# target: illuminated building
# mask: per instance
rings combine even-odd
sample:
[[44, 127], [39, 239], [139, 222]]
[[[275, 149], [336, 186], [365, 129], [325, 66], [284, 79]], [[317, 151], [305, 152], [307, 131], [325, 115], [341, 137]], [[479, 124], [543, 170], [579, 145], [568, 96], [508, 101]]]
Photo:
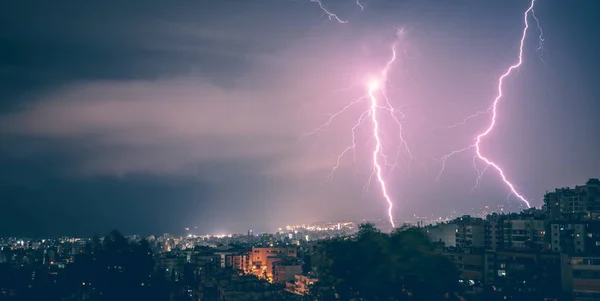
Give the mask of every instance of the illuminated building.
[[552, 221], [550, 228], [550, 238], [551, 250], [555, 252], [572, 253], [578, 254], [576, 253], [600, 254], [600, 221]]
[[544, 211], [532, 208], [525, 210], [520, 213], [504, 214], [491, 214], [486, 217], [486, 250], [541, 250], [548, 249], [549, 245], [547, 239], [548, 235], [548, 223]]
[[460, 273], [460, 277], [459, 281], [464, 287], [467, 292], [472, 292], [474, 293], [482, 291], [485, 278], [484, 277], [484, 254], [480, 252], [472, 254], [460, 252], [444, 252], [443, 254], [454, 262]]
[[520, 250], [522, 251], [486, 251], [484, 257], [484, 277], [486, 285], [493, 288], [496, 293], [500, 294], [507, 299], [511, 296], [523, 294], [529, 294], [539, 296], [546, 298], [557, 298], [561, 293], [561, 255], [556, 253]]
[[546, 222], [543, 220], [522, 220], [510, 219], [504, 221], [504, 248], [509, 249], [544, 249], [546, 246], [545, 240], [546, 228]]
[[273, 263], [281, 260], [287, 257], [297, 257], [297, 251], [295, 247], [253, 247], [250, 254], [251, 258], [250, 261], [252, 264], [251, 268], [251, 272], [256, 275], [263, 278], [272, 279], [273, 275], [272, 268], [273, 270]]

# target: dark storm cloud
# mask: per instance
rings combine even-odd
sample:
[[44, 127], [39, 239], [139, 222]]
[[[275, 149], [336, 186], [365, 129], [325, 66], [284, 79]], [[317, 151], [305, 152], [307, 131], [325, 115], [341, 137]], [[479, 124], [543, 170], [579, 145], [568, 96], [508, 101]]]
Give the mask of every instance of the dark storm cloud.
[[270, 30], [270, 25], [282, 19], [280, 15], [290, 3], [274, 7], [269, 11], [262, 10], [266, 6], [249, 1], [224, 4], [206, 2], [175, 5], [162, 1], [136, 2], [109, 1], [85, 4], [78, 1], [62, 1], [58, 3], [47, 3], [36, 1], [3, 2], [0, 8], [0, 41], [3, 46], [0, 50], [1, 96], [7, 106], [6, 100], [30, 94], [32, 89], [53, 89], [69, 82], [79, 80], [108, 79], [114, 80], [153, 79], [182, 75], [199, 76], [225, 86], [233, 79], [249, 71], [252, 58], [259, 54], [267, 54], [283, 46], [289, 40], [303, 32], [306, 22], [296, 17], [286, 17], [287, 24], [281, 24], [280, 31]]
[[[361, 132], [354, 166], [351, 155], [343, 159], [332, 180], [325, 181], [339, 154], [351, 141], [349, 127], [362, 111], [351, 110], [320, 135], [302, 136], [326, 120], [328, 115], [360, 95], [365, 74], [373, 74], [388, 58], [396, 27], [408, 28], [402, 44], [402, 61], [395, 67], [389, 93], [391, 101], [405, 111], [404, 133], [414, 155], [409, 171], [407, 158], [401, 157], [402, 168], [387, 173], [398, 214], [424, 213], [441, 214], [452, 209], [465, 210], [486, 204], [515, 204], [493, 171], [486, 172], [481, 188], [470, 194], [476, 176], [469, 152], [452, 158], [439, 182], [434, 181], [441, 165], [433, 159], [472, 142], [472, 137], [489, 120], [484, 116], [462, 127], [444, 131], [435, 126], [452, 123], [477, 110], [485, 109], [494, 96], [497, 78], [514, 59], [524, 6], [523, 1], [502, 2], [490, 16], [490, 4], [481, 2], [452, 4], [446, 1], [364, 1], [368, 8], [363, 13], [350, 1], [331, 1], [329, 6], [352, 21], [344, 25], [328, 21], [310, 1], [240, 1], [172, 3], [161, 1], [131, 1], [38, 3], [26, 1], [0, 4], [0, 69], [0, 144], [0, 208], [17, 213], [0, 226], [1, 233], [58, 234], [102, 232], [117, 226], [125, 231], [164, 232], [196, 224], [206, 231], [234, 231], [271, 229], [289, 222], [381, 216], [386, 211], [375, 184], [364, 197], [362, 188], [370, 172], [368, 128]], [[526, 64], [509, 82], [497, 130], [483, 149], [504, 166], [517, 186], [537, 205], [544, 189], [580, 183], [593, 176], [600, 164], [593, 154], [599, 140], [589, 128], [599, 127], [589, 108], [599, 91], [592, 84], [593, 73], [576, 58], [591, 56], [591, 52], [562, 44], [584, 43], [562, 27], [579, 12], [541, 4], [537, 12], [545, 27], [547, 52], [536, 52], [538, 34], [533, 30], [526, 46]], [[538, 57], [543, 53], [546, 65]]]

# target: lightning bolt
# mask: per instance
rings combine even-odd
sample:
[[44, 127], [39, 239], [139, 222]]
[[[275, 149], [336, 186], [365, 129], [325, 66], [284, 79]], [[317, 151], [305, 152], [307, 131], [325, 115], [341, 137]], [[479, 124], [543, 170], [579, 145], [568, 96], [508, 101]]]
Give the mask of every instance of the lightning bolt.
[[[336, 171], [340, 166], [343, 159], [348, 153], [352, 151], [354, 156], [354, 163], [356, 163], [356, 131], [369, 117], [373, 126], [372, 131], [375, 144], [372, 155], [373, 168], [367, 182], [362, 189], [365, 196], [374, 177], [376, 178], [380, 186], [383, 197], [388, 205], [388, 215], [391, 226], [395, 227], [393, 216], [393, 209], [394, 205], [386, 184], [383, 174], [384, 170], [383, 166], [395, 168], [399, 166], [399, 158], [403, 149], [407, 152], [411, 161], [413, 157], [407, 143], [403, 137], [402, 132], [403, 132], [402, 125], [397, 114], [403, 117], [404, 115], [391, 104], [385, 92], [385, 86], [388, 80], [388, 74], [397, 57], [396, 49], [397, 43], [394, 43], [391, 48], [392, 56], [385, 66], [380, 72], [380, 77], [367, 82], [367, 94], [349, 103], [336, 113], [330, 114], [328, 120], [323, 124], [311, 132], [304, 135], [312, 135], [320, 132], [326, 130], [335, 119], [352, 107], [368, 100], [369, 104], [368, 109], [363, 111], [356, 122], [351, 129], [352, 143], [343, 150], [337, 158], [336, 163], [332, 168], [327, 179], [332, 179]], [[397, 147], [396, 157], [393, 164], [390, 161], [383, 151], [383, 142], [382, 142], [379, 117], [378, 112], [381, 110], [386, 111], [398, 127], [398, 136], [400, 143]], [[333, 13], [319, 0], [309, 0], [314, 3], [317, 3], [319, 7], [328, 18], [343, 24], [348, 22], [341, 19]], [[355, 4], [363, 11], [364, 7], [359, 0], [355, 0]], [[396, 34], [399, 38], [403, 33], [403, 29], [397, 29]], [[383, 102], [378, 99], [377, 95], [380, 95]], [[380, 164], [380, 159], [384, 160]]]
[[[316, 3], [323, 12], [328, 18], [330, 20], [334, 20], [338, 22], [343, 24], [348, 22], [345, 20], [343, 20], [336, 15], [338, 14], [333, 13], [323, 4], [321, 0], [310, 0], [310, 2], [315, 3]], [[364, 11], [364, 5], [359, 1], [361, 0], [355, 0], [355, 4], [359, 7], [361, 11]]]
[[[524, 13], [524, 26], [520, 42], [517, 62], [509, 67], [504, 74], [500, 76], [497, 89], [498, 93], [492, 104], [487, 110], [478, 112], [468, 117], [458, 124], [449, 127], [453, 127], [465, 123], [481, 114], [492, 113], [491, 121], [486, 129], [475, 137], [475, 143], [462, 149], [456, 150], [444, 155], [441, 159], [442, 166], [437, 178], [438, 180], [443, 172], [445, 167], [446, 160], [452, 156], [470, 149], [475, 149], [475, 155], [473, 160], [478, 159], [487, 164], [486, 168], [491, 167], [497, 171], [509, 189], [511, 194], [515, 195], [519, 199], [529, 208], [531, 207], [529, 201], [517, 191], [512, 182], [508, 180], [502, 168], [483, 154], [480, 147], [482, 139], [489, 135], [495, 126], [497, 118], [497, 107], [503, 96], [503, 87], [504, 79], [510, 75], [513, 71], [521, 66], [523, 61], [523, 49], [529, 26], [528, 18], [530, 13], [537, 23], [538, 29], [540, 32], [538, 50], [542, 49], [543, 43], [543, 32], [534, 11], [535, 0], [531, 0], [529, 7]], [[485, 170], [480, 172], [474, 160], [474, 164], [478, 174], [476, 186], [474, 188], [478, 185]]]
[[[340, 19], [336, 14], [331, 12], [322, 2], [321, 0], [310, 0], [310, 2], [316, 3], [323, 12], [329, 19], [330, 20], [335, 20], [340, 23], [347, 23], [347, 21]], [[357, 0], [357, 4], [360, 5], [358, 2]]]
[[[383, 90], [380, 90], [380, 82], [371, 82], [369, 86], [368, 94], [371, 101], [370, 113], [373, 126], [373, 135], [376, 141], [376, 146], [373, 152], [373, 158], [374, 172], [381, 187], [383, 196], [388, 204], [388, 214], [391, 225], [395, 228], [392, 211], [393, 207], [393, 203], [388, 193], [386, 184], [382, 174], [382, 169], [380, 164], [378, 158], [383, 155], [382, 150], [382, 144], [379, 133], [379, 124], [377, 117], [378, 101], [374, 93], [377, 91], [381, 91], [384, 96]], [[395, 49], [393, 52], [393, 57], [388, 66], [395, 60]], [[396, 121], [395, 116], [392, 115]], [[387, 65], [385, 71], [387, 70]]]
[[[372, 134], [375, 144], [372, 154], [372, 161], [373, 167], [367, 182], [363, 188], [365, 195], [369, 188], [370, 184], [375, 177], [381, 189], [382, 195], [388, 205], [387, 215], [392, 226], [395, 227], [393, 215], [393, 210], [394, 204], [388, 190], [387, 184], [384, 177], [384, 167], [398, 167], [399, 158], [403, 150], [407, 153], [412, 161], [412, 154], [405, 139], [402, 134], [403, 131], [400, 119], [404, 115], [392, 105], [386, 93], [385, 86], [388, 80], [388, 75], [397, 58], [397, 42], [391, 48], [391, 56], [377, 77], [366, 82], [366, 95], [350, 102], [339, 111], [330, 115], [326, 122], [311, 132], [305, 135], [312, 135], [318, 133], [327, 129], [336, 118], [351, 108], [364, 102], [368, 102], [368, 108], [362, 112], [354, 124], [351, 129], [352, 143], [344, 149], [337, 158], [336, 162], [327, 178], [332, 179], [336, 171], [339, 168], [344, 157], [350, 152], [354, 152], [354, 161], [356, 164], [356, 149], [357, 145], [356, 136], [356, 130], [369, 120], [372, 125]], [[398, 128], [398, 138], [400, 143], [397, 147], [396, 157], [393, 163], [383, 152], [384, 144], [381, 135], [381, 118], [380, 113], [387, 113], [392, 119]], [[402, 34], [402, 31], [397, 31], [398, 35]]]
[[360, 0], [356, 0], [355, 2], [357, 6], [362, 10], [360, 11], [364, 11], [364, 7], [360, 2]]
[[545, 42], [544, 33], [542, 27], [541, 28], [540, 22], [536, 15], [534, 10], [532, 9], [531, 11], [533, 19], [536, 21], [536, 25], [539, 32], [538, 42], [539, 40], [538, 46], [536, 50], [541, 53], [540, 54], [540, 59], [545, 65], [546, 63], [542, 53], [544, 49], [544, 40]]

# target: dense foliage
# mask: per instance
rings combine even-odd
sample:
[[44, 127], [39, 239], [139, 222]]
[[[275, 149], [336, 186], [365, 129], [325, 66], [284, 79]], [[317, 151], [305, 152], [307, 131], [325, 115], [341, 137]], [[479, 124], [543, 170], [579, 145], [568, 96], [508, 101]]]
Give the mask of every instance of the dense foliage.
[[447, 258], [435, 251], [433, 245], [420, 229], [412, 228], [397, 230], [391, 234], [382, 233], [371, 224], [363, 224], [355, 238], [344, 238], [336, 239], [323, 243], [320, 249], [317, 267], [319, 281], [314, 290], [319, 300], [332, 300], [336, 298], [343, 300], [409, 300], [420, 301], [451, 300], [456, 298], [454, 294], [458, 288], [459, 273], [454, 264]]
[[78, 257], [73, 264], [69, 266], [64, 279], [68, 288], [73, 289], [77, 288], [66, 300], [79, 300], [83, 298], [90, 300], [131, 300], [135, 299], [154, 300], [166, 298], [158, 298], [164, 291], [164, 280], [153, 277], [154, 267], [153, 254], [147, 242], [143, 240], [138, 243], [129, 243], [126, 238], [117, 231], [112, 231], [101, 244], [98, 238], [87, 246], [88, 250], [85, 254]]
[[86, 245], [86, 250], [80, 254], [76, 255], [73, 263], [67, 265], [65, 269], [57, 269], [55, 265], [49, 266], [38, 263], [27, 266], [12, 266], [8, 264], [0, 265], [0, 289], [5, 283], [16, 290], [17, 295], [11, 296], [10, 290], [7, 295], [0, 294], [0, 300], [46, 300], [53, 301], [88, 300], [92, 301], [109, 300], [169, 300], [169, 292], [164, 277], [156, 277], [154, 257], [147, 242], [143, 240], [138, 243], [131, 243], [117, 231], [113, 231], [102, 240], [96, 237]]

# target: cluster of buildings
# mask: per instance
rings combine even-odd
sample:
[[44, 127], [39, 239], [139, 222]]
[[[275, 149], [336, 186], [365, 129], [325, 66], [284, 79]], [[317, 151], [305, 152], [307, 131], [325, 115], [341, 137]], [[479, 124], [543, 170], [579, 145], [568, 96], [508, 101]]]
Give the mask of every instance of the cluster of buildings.
[[269, 300], [269, 298], [280, 300], [284, 294], [288, 298], [308, 293], [310, 284], [315, 283], [315, 279], [305, 276], [304, 258], [315, 241], [314, 237], [333, 237], [341, 231], [350, 230], [343, 227], [319, 230], [302, 227], [296, 227], [273, 233], [256, 234], [250, 230], [245, 234], [217, 236], [200, 236], [176, 237], [166, 234], [159, 237], [148, 238], [156, 252], [156, 268], [168, 281], [174, 283], [182, 288], [178, 295], [194, 300]]
[[443, 252], [455, 262], [462, 274], [461, 281], [467, 290], [473, 293], [481, 293], [485, 291], [493, 291], [506, 297], [527, 294], [541, 294], [552, 300], [566, 297], [570, 300], [600, 300], [600, 179], [590, 179], [586, 184], [572, 188], [561, 188], [546, 194], [542, 210], [530, 209], [517, 214], [491, 214], [484, 218], [465, 216], [447, 222], [424, 228], [431, 240], [437, 244]]
[[[507, 299], [517, 296], [541, 296], [549, 300], [572, 300], [581, 301], [600, 300], [600, 179], [590, 179], [586, 184], [572, 188], [561, 188], [545, 194], [543, 209], [528, 209], [518, 213], [493, 213], [483, 217], [466, 215], [444, 222], [422, 228], [442, 253], [453, 261], [461, 273], [460, 281], [467, 292], [486, 300]], [[333, 237], [354, 235], [358, 228], [358, 223], [347, 222], [343, 223], [321, 223], [287, 226], [275, 233], [255, 234], [251, 229], [246, 234], [197, 236], [190, 233], [180, 238], [167, 234], [145, 238], [155, 253], [156, 271], [175, 286], [174, 295], [180, 300], [280, 300], [282, 296], [303, 296], [309, 293], [311, 286], [317, 281], [307, 261], [316, 241]], [[28, 277], [39, 278], [41, 270], [55, 278], [78, 254], [85, 253], [93, 239], [65, 238], [36, 240], [28, 239], [7, 238], [0, 240], [0, 264], [15, 266], [36, 266], [44, 268], [32, 270]], [[9, 288], [0, 285], [0, 295], [12, 294]], [[140, 236], [128, 236], [129, 241], [140, 241]]]
[[[309, 224], [289, 225], [286, 226], [285, 230], [291, 232], [300, 230], [321, 232], [322, 231], [339, 231], [346, 230], [355, 231], [359, 226], [354, 222], [317, 222]], [[281, 232], [283, 229], [280, 228], [279, 231]]]
[[65, 265], [73, 261], [74, 257], [85, 250], [86, 241], [78, 238], [65, 238], [51, 239], [8, 238], [0, 238], [0, 264], [23, 265], [30, 265], [37, 264], [53, 266], [63, 269]]
[[[285, 293], [286, 282], [295, 282], [294, 276], [302, 273], [302, 252], [311, 241], [306, 231], [300, 229], [289, 233], [263, 234], [255, 234], [250, 231], [246, 234], [218, 236], [194, 236], [178, 237], [167, 234], [145, 238], [155, 253], [155, 269], [168, 282], [172, 283], [173, 297], [179, 300], [265, 300], [272, 297], [276, 299]], [[24, 288], [20, 284], [33, 285], [55, 281], [76, 258], [80, 254], [89, 253], [94, 242], [94, 238], [66, 238], [50, 239], [0, 238], [0, 294], [0, 298], [15, 298], [22, 295]], [[135, 235], [126, 237], [129, 241], [138, 242], [143, 238]], [[322, 235], [330, 235], [325, 230]], [[303, 292], [300, 285], [298, 291]], [[97, 238], [100, 243], [103, 238]]]
[[182, 284], [184, 294], [195, 300], [241, 300], [245, 298], [260, 300], [264, 297], [288, 294], [302, 295], [308, 293], [310, 285], [317, 280], [303, 275], [303, 261], [298, 255], [303, 249], [297, 246], [264, 246], [247, 248], [243, 247], [220, 246], [216, 248], [200, 247], [179, 252], [171, 252], [160, 254], [157, 259], [157, 268], [168, 281]]

